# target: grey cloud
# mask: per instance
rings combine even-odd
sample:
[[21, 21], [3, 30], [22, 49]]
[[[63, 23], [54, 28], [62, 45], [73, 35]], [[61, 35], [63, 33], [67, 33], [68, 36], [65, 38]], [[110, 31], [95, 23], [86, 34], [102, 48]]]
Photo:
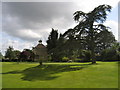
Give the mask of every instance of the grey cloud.
[[[66, 2], [4, 2], [2, 5], [3, 23], [3, 31], [9, 34], [10, 35], [14, 36], [18, 38], [20, 38], [24, 40], [30, 40], [32, 41], [38, 39], [39, 37], [33, 37], [31, 34], [29, 37], [29, 34], [23, 32], [25, 34], [23, 35], [20, 34], [22, 33], [18, 33], [16, 32], [21, 32], [20, 30], [32, 30], [30, 31], [40, 35], [40, 37], [43, 37], [44, 33], [46, 32], [48, 36], [48, 31], [45, 30], [49, 28], [51, 31], [51, 28], [66, 29], [71, 25], [72, 25], [74, 21], [73, 20], [72, 15], [75, 11], [75, 7], [76, 7], [74, 3]], [[41, 33], [41, 30], [44, 30], [43, 33]], [[11, 21], [9, 20], [10, 18], [11, 20]], [[26, 36], [24, 35], [26, 34]]]

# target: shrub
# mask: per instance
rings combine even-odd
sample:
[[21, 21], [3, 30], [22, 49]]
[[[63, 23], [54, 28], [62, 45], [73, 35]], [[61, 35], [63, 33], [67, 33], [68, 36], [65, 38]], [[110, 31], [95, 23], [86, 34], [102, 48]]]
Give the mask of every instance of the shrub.
[[83, 54], [84, 56], [83, 61], [90, 61], [91, 57], [91, 52], [88, 50], [83, 50]]
[[75, 62], [79, 62], [84, 61], [82, 59], [78, 58], [74, 59]]
[[108, 48], [110, 49], [106, 49], [101, 52], [101, 57], [102, 61], [114, 61], [118, 60], [118, 54], [116, 50], [117, 49], [112, 48]]
[[70, 59], [67, 57], [63, 57], [62, 60], [64, 62], [66, 62]]

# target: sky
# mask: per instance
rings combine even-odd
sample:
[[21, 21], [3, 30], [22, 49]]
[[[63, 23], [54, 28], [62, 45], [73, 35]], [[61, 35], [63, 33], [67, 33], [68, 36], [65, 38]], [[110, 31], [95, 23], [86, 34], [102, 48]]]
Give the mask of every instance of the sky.
[[87, 12], [91, 11], [96, 7], [103, 4], [107, 4], [112, 6], [112, 10], [111, 13], [109, 13], [107, 17], [108, 17], [104, 25], [108, 26], [112, 29], [109, 30], [112, 31], [115, 36], [115, 37], [118, 41], [118, 1], [120, 0], [68, 0], [62, 0], [58, 2], [57, 0], [57, 2], [54, 0], [47, 0], [44, 2], [41, 1], [43, 0], [29, 0], [22, 2], [17, 2], [19, 0], [5, 0], [0, 3], [2, 3], [1, 10], [2, 14], [2, 18], [0, 18], [2, 22], [1, 22], [0, 26], [2, 29], [0, 32], [0, 41], [3, 43], [0, 43], [1, 47], [0, 49], [3, 55], [5, 52], [9, 45], [14, 47], [14, 49], [22, 51], [22, 50], [26, 48], [30, 49], [38, 44], [38, 40], [42, 39], [44, 45], [45, 44], [46, 46], [46, 41], [48, 38], [50, 31], [51, 33], [52, 28], [56, 29], [59, 33], [63, 33], [69, 29], [69, 28], [73, 28], [77, 23], [73, 20], [73, 13], [76, 11], [82, 11], [87, 13]]

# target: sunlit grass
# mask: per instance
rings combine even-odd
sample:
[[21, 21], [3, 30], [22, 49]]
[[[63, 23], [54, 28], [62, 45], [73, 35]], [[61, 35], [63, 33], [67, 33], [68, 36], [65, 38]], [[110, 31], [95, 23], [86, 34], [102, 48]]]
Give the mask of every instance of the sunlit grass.
[[117, 88], [118, 86], [118, 62], [97, 62], [97, 64], [93, 65], [92, 65], [89, 63], [44, 63], [44, 65], [40, 67], [38, 63], [19, 63], [19, 64], [15, 62], [14, 63], [10, 62], [3, 62], [3, 70], [2, 72], [3, 80], [2, 84], [3, 88]]

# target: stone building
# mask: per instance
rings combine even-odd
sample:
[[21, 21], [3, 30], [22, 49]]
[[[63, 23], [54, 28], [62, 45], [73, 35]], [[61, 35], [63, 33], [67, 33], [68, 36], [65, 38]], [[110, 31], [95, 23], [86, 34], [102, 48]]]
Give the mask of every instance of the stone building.
[[35, 47], [33, 47], [33, 51], [35, 55], [35, 61], [37, 61], [41, 62], [47, 59], [47, 48], [43, 45], [41, 40], [40, 40], [38, 45]]

